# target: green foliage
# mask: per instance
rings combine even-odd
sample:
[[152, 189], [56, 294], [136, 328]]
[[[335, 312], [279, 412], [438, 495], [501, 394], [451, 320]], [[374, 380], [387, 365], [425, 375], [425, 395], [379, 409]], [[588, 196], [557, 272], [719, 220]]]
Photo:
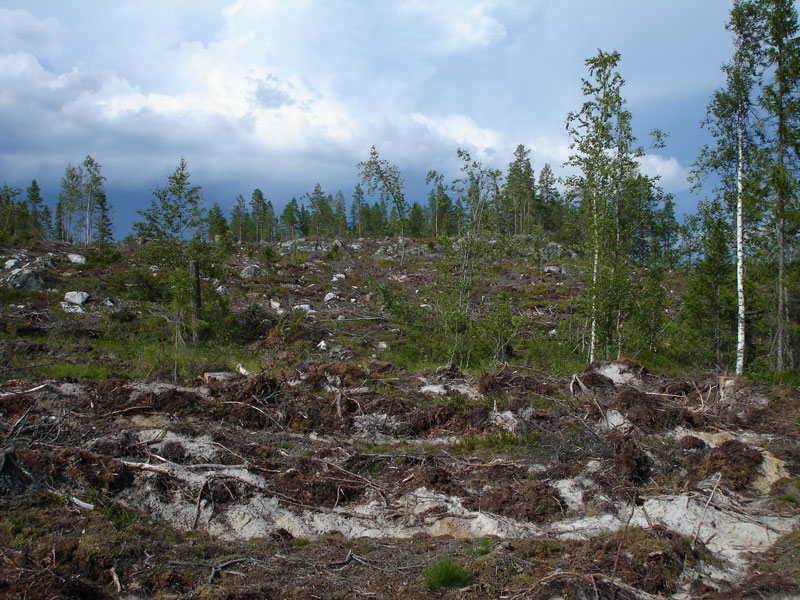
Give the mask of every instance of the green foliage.
[[428, 566], [423, 573], [423, 578], [425, 586], [429, 591], [434, 592], [438, 591], [443, 588], [464, 586], [468, 580], [469, 576], [468, 572], [457, 563], [448, 559], [442, 559]]
[[293, 546], [298, 548], [308, 546], [311, 542], [309, 538], [299, 537], [301, 538], [296, 538], [292, 539], [292, 544]]
[[203, 211], [201, 206], [200, 187], [190, 185], [190, 173], [185, 159], [181, 158], [178, 166], [168, 178], [166, 187], [158, 187], [152, 191], [153, 198], [148, 209], [143, 211], [139, 210], [138, 214], [144, 217], [144, 221], [135, 222], [133, 226], [136, 235], [145, 240], [151, 240], [150, 255], [158, 264], [174, 264], [180, 257], [181, 244], [188, 233], [196, 231], [203, 221]]

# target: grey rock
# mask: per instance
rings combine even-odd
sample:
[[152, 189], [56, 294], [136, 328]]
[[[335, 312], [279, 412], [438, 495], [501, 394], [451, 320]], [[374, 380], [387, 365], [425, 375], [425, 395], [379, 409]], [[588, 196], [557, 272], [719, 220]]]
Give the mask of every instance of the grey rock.
[[219, 285], [216, 289], [216, 291], [219, 295], [226, 296], [227, 296], [229, 292], [227, 287], [223, 285]]
[[65, 301], [74, 305], [81, 306], [88, 300], [90, 296], [87, 292], [81, 291], [70, 291], [65, 294], [64, 299]]
[[52, 253], [47, 255], [43, 255], [36, 258], [34, 264], [47, 268], [51, 269], [55, 269], [56, 265]]
[[13, 269], [20, 266], [21, 262], [18, 258], [12, 258], [5, 261], [4, 266], [5, 270]]
[[252, 278], [257, 277], [263, 275], [264, 271], [260, 266], [256, 265], [251, 265], [246, 267], [241, 271], [240, 275], [244, 278]]
[[23, 268], [12, 270], [6, 281], [7, 285], [13, 289], [30, 290], [44, 290], [44, 281], [39, 273], [32, 269]]
[[567, 271], [562, 267], [558, 265], [548, 265], [544, 267], [544, 274], [550, 274], [565, 275]]
[[86, 259], [84, 256], [77, 254], [68, 254], [67, 256], [70, 262], [74, 264], [77, 264], [82, 265], [86, 263]]
[[70, 314], [79, 314], [84, 312], [81, 306], [65, 301], [61, 301], [61, 307], [64, 312]]

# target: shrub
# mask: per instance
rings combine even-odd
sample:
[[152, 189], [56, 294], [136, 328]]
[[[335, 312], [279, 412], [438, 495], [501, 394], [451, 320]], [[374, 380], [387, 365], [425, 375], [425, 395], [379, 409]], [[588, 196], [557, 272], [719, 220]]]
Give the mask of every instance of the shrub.
[[457, 587], [465, 585], [469, 576], [466, 570], [456, 563], [448, 559], [443, 559], [427, 567], [423, 574], [425, 586], [428, 590], [434, 592], [440, 589], [450, 587]]

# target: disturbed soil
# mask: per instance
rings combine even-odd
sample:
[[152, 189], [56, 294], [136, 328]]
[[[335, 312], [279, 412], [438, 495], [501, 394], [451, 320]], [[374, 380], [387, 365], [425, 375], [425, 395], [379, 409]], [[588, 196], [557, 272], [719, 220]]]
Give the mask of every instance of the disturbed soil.
[[[333, 290], [341, 300], [321, 301], [331, 287], [306, 283], [325, 271], [321, 260], [284, 266], [263, 295], [283, 308], [307, 302], [316, 312], [293, 325], [276, 315], [254, 343], [278, 356], [287, 335], [306, 340], [312, 350], [299, 359], [253, 372], [198, 373], [193, 383], [111, 376], [100, 381], [6, 371], [0, 395], [0, 597], [7, 598], [647, 598], [800, 598], [800, 391], [704, 374], [686, 378], [652, 372], [634, 360], [595, 363], [571, 375], [550, 375], [518, 363], [473, 373], [450, 366], [410, 370], [384, 360], [379, 348], [398, 342], [395, 325], [382, 322], [359, 273], [350, 272]], [[4, 356], [53, 357], [54, 348], [40, 337], [59, 319], [46, 304], [28, 301], [4, 307]], [[430, 568], [445, 559], [457, 562], [468, 574], [464, 584], [430, 592]], [[426, 261], [420, 250], [418, 263], [383, 268], [380, 274], [423, 288]], [[85, 319], [70, 321], [70, 335], [90, 347], [95, 324], [90, 306]], [[554, 305], [535, 311], [549, 328], [570, 313]], [[234, 278], [223, 283], [252, 295], [258, 292], [258, 283]], [[550, 282], [558, 295], [571, 281], [557, 278]], [[353, 346], [335, 342], [331, 323], [339, 321], [336, 339], [352, 338]], [[542, 266], [527, 266], [529, 281]], [[366, 322], [370, 329], [345, 329]]]

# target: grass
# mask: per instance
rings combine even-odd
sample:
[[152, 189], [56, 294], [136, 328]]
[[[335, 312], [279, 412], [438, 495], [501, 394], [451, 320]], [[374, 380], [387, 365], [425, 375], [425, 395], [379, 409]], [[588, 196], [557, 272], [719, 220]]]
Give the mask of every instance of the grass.
[[423, 576], [425, 586], [430, 592], [435, 592], [443, 588], [456, 587], [460, 587], [465, 585], [469, 577], [468, 572], [457, 563], [448, 559], [442, 559], [428, 566], [424, 571]]
[[307, 546], [311, 543], [309, 538], [302, 537], [300, 538], [294, 538], [292, 541], [292, 545], [295, 547], [302, 547]]
[[482, 537], [475, 541], [474, 545], [471, 552], [473, 556], [485, 556], [490, 554], [493, 542], [492, 538]]

